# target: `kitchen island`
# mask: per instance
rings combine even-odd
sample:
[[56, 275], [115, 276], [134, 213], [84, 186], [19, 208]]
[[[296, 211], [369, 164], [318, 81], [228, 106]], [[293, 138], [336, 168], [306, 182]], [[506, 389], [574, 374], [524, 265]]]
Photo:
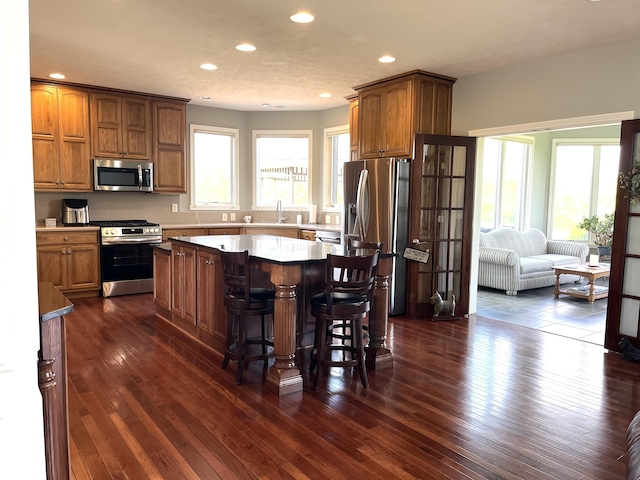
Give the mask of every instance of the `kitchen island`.
[[[269, 235], [211, 235], [207, 236], [179, 237], [171, 238], [172, 273], [172, 308], [169, 316], [164, 312], [173, 322], [219, 352], [223, 347], [226, 318], [223, 303], [223, 284], [219, 254], [219, 250], [236, 251], [248, 250], [251, 262], [257, 271], [263, 272], [276, 291], [274, 306], [274, 339], [275, 361], [266, 378], [267, 388], [279, 396], [303, 390], [302, 376], [295, 362], [296, 349], [310, 346], [309, 335], [315, 322], [310, 316], [309, 297], [324, 289], [324, 268], [327, 255], [362, 255], [363, 251], [349, 250], [344, 246]], [[392, 364], [391, 351], [385, 346], [388, 314], [388, 289], [392, 257], [383, 257], [380, 262], [369, 323], [370, 342], [366, 349], [367, 355], [367, 367], [371, 369], [386, 367]], [[214, 267], [211, 277], [205, 277], [201, 271], [208, 267]], [[199, 296], [195, 289], [199, 289], [208, 286]], [[192, 297], [193, 302], [184, 301]]]

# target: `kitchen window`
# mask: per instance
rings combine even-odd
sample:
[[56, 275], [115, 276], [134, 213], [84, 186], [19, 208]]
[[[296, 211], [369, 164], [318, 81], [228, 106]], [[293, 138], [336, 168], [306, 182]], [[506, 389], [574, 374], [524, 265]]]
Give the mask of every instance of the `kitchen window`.
[[324, 180], [324, 211], [341, 211], [343, 203], [343, 165], [345, 161], [349, 161], [351, 150], [350, 142], [349, 125], [327, 128], [324, 131], [324, 160], [323, 164]]
[[191, 162], [191, 210], [213, 210], [239, 208], [238, 191], [238, 148], [239, 130], [228, 128], [198, 125], [191, 124], [190, 128]]
[[312, 160], [312, 131], [308, 130], [282, 131], [261, 131], [255, 130], [253, 134], [253, 148], [254, 170], [256, 179], [253, 209], [272, 209], [276, 207], [278, 200], [282, 201], [282, 207], [290, 210], [307, 209], [311, 199], [310, 176], [310, 167]]
[[593, 139], [595, 140], [553, 140], [552, 174], [550, 208], [550, 239], [589, 241], [588, 232], [577, 227], [583, 218], [595, 215], [614, 214], [616, 201], [620, 148], [618, 141]]

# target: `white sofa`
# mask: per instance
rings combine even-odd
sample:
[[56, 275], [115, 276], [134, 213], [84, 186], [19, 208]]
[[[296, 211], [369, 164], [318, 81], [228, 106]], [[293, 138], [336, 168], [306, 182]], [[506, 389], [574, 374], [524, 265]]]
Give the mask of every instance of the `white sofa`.
[[[570, 241], [547, 241], [545, 234], [536, 228], [522, 231], [506, 228], [499, 228], [486, 233], [480, 233], [479, 254], [479, 272], [478, 285], [503, 290], [509, 295], [517, 295], [517, 291], [555, 285], [556, 277], [553, 267], [580, 263], [585, 261], [590, 250], [587, 244]], [[561, 283], [580, 281], [580, 276], [563, 274], [560, 278]]]

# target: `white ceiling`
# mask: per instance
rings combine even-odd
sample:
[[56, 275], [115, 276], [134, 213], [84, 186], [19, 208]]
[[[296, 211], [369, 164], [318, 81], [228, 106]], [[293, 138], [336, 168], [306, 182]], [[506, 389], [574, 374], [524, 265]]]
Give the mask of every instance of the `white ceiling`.
[[[44, 79], [53, 71], [65, 73], [66, 81], [191, 99], [191, 103], [245, 111], [268, 110], [319, 110], [347, 104], [343, 97], [354, 93], [351, 87], [417, 68], [458, 78], [514, 64], [621, 41], [640, 36], [640, 0], [371, 0], [34, 0], [30, 1], [31, 76]], [[288, 16], [305, 9], [317, 18], [312, 24], [294, 24]], [[257, 52], [241, 53], [234, 46], [246, 42], [257, 45]], [[381, 64], [376, 60], [385, 53], [398, 58], [394, 64]], [[206, 61], [218, 65], [218, 71], [204, 71], [198, 67]], [[325, 100], [318, 95], [326, 91], [334, 96]], [[199, 99], [207, 94], [212, 100]]]

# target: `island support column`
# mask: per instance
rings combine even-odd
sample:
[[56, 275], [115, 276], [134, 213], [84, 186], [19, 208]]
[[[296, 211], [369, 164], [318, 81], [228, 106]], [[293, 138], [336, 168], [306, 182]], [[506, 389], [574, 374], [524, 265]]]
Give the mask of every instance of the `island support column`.
[[268, 269], [270, 274], [270, 279], [276, 290], [274, 305], [274, 340], [275, 362], [270, 369], [266, 378], [267, 389], [280, 396], [303, 391], [303, 380], [299, 370], [294, 362], [296, 347], [296, 319], [297, 305], [296, 288], [301, 279], [301, 265], [284, 265], [270, 264]]
[[393, 258], [389, 257], [385, 257], [379, 259], [377, 276], [375, 280], [373, 304], [369, 318], [369, 334], [370, 338], [369, 343], [365, 348], [366, 357], [365, 362], [366, 368], [370, 370], [392, 367], [393, 363], [393, 359], [391, 351], [386, 345], [388, 321], [389, 303], [389, 283], [392, 272], [393, 264]]

